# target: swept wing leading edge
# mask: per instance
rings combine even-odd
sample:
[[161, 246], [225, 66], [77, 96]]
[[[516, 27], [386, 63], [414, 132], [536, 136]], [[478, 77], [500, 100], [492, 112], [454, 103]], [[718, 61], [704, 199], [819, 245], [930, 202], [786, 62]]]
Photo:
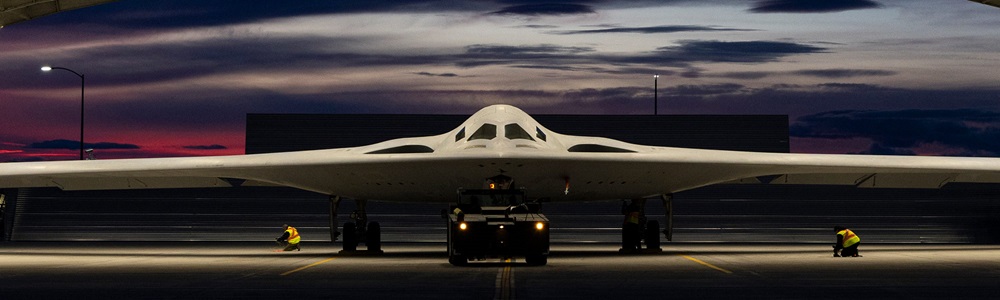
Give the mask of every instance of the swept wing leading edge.
[[[0, 188], [33, 187], [56, 187], [68, 190], [246, 186], [253, 185], [287, 186], [325, 194], [372, 200], [432, 202], [452, 202], [457, 188], [480, 188], [485, 178], [502, 174], [514, 178], [516, 185], [525, 187], [532, 196], [557, 201], [585, 201], [636, 198], [675, 192], [721, 183], [808, 184], [836, 184], [866, 187], [937, 188], [952, 182], [1000, 183], [1000, 158], [883, 156], [763, 153], [643, 146], [604, 138], [563, 135], [549, 131], [522, 111], [512, 106], [494, 105], [479, 111], [455, 130], [441, 135], [393, 140], [364, 147], [234, 156], [13, 163], [0, 164]], [[484, 124], [494, 129], [483, 131]]]

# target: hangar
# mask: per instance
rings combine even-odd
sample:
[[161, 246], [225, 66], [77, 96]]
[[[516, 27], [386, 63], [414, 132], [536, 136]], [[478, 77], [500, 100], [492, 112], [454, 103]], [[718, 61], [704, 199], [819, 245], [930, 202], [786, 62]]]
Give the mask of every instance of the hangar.
[[[994, 184], [951, 184], [942, 189], [924, 190], [886, 189], [857, 189], [853, 187], [740, 185], [718, 185], [675, 194], [674, 237], [677, 242], [766, 242], [829, 243], [829, 229], [835, 224], [849, 225], [864, 233], [866, 241], [889, 243], [995, 243], [1000, 235], [1000, 193]], [[49, 188], [6, 190], [6, 210], [2, 210], [5, 240], [26, 241], [106, 240], [111, 241], [250, 241], [270, 239], [284, 222], [298, 225], [306, 241], [329, 241], [329, 199], [323, 195], [287, 188], [241, 187], [237, 188], [66, 192]], [[711, 149], [769, 152], [789, 152], [788, 116], [770, 115], [741, 116], [733, 115], [538, 115], [536, 119], [554, 131], [564, 134], [602, 136], [638, 144]], [[464, 120], [464, 115], [249, 114], [247, 118], [247, 154], [360, 146], [395, 138], [436, 134], [448, 131]], [[614, 242], [620, 238], [620, 202], [609, 201], [590, 203], [547, 203], [546, 212], [553, 219], [552, 238], [554, 242]], [[439, 217], [441, 206], [376, 202], [369, 206], [370, 216], [382, 222], [385, 241], [444, 242], [443, 222]], [[650, 204], [648, 215], [662, 218], [662, 207]]]

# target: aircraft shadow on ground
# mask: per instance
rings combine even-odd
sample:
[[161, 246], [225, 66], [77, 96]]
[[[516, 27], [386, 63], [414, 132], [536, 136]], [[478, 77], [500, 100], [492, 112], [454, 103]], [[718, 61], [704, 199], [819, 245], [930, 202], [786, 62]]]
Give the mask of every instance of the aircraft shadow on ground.
[[[437, 250], [429, 248], [414, 250], [389, 248], [382, 254], [367, 253], [363, 251], [351, 253], [341, 252], [339, 248], [329, 244], [314, 248], [303, 246], [304, 251], [280, 252], [274, 247], [262, 242], [259, 247], [242, 244], [234, 251], [225, 250], [225, 244], [215, 244], [204, 248], [206, 252], [197, 252], [202, 245], [195, 244], [181, 247], [176, 245], [160, 248], [154, 246], [150, 247], [119, 246], [114, 244], [96, 244], [85, 243], [75, 248], [72, 243], [56, 245], [20, 245], [13, 247], [0, 244], [0, 256], [35, 256], [122, 257], [228, 257], [267, 258], [279, 256], [306, 258], [327, 258], [331, 257], [348, 258], [447, 258], [446, 249]], [[622, 253], [616, 250], [600, 249], [585, 249], [551, 250], [550, 257], [556, 258], [598, 258], [632, 256], [642, 257], [655, 256], [700, 255], [745, 255], [802, 254], [832, 254], [832, 248], [825, 244], [816, 244], [812, 247], [799, 247], [785, 248], [767, 244], [755, 245], [751, 244], [731, 245], [696, 245], [688, 244], [675, 247], [665, 246], [662, 252], [652, 253]], [[909, 244], [895, 245], [887, 244], [862, 245], [862, 253], [898, 252], [960, 251], [965, 252], [995, 250], [1000, 250], [1000, 245], [938, 244], [931, 245]], [[510, 263], [495, 262], [496, 258], [491, 258], [483, 262], [472, 262], [476, 266], [485, 265], [502, 266]], [[523, 258], [515, 258], [514, 264], [523, 264]], [[691, 246], [694, 249], [683, 249]]]

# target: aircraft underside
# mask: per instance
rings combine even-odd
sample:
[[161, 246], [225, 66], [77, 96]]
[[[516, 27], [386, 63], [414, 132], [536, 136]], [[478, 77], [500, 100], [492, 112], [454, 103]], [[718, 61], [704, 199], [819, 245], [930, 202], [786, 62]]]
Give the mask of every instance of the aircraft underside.
[[[525, 189], [516, 187], [513, 178], [503, 175], [486, 178], [482, 189], [457, 188], [457, 200], [450, 202], [447, 209], [442, 211], [442, 217], [446, 222], [449, 263], [458, 266], [489, 259], [522, 258], [530, 265], [545, 265], [549, 254], [550, 220], [542, 213], [543, 199], [528, 198]], [[621, 212], [623, 216], [620, 251], [624, 253], [651, 253], [660, 252], [660, 234], [662, 233], [668, 241], [672, 239], [672, 208], [670, 195], [662, 195], [660, 199], [666, 209], [666, 227], [661, 232], [659, 221], [648, 220], [645, 214], [645, 204], [650, 199], [634, 199], [623, 202]], [[331, 241], [336, 241], [342, 236], [343, 250], [348, 253], [355, 252], [382, 253], [380, 222], [367, 220], [367, 200], [355, 200], [357, 209], [351, 213], [350, 218], [338, 231], [339, 224], [335, 223], [341, 201], [341, 197], [333, 196], [330, 203]], [[359, 245], [364, 245], [364, 249], [359, 249]]]

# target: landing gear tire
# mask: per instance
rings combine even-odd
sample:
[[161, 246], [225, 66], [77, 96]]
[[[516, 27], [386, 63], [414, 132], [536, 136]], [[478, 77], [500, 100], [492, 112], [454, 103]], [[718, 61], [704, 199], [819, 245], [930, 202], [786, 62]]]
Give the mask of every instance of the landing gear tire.
[[369, 222], [367, 230], [365, 243], [369, 251], [381, 251], [380, 226], [379, 222]]
[[528, 265], [537, 266], [542, 266], [547, 264], [547, 256], [545, 255], [529, 255], [531, 256], [526, 256], [525, 260]]
[[658, 221], [652, 220], [647, 222], [646, 226], [645, 235], [645, 240], [647, 249], [660, 249], [660, 234], [659, 225]]
[[461, 255], [450, 255], [449, 258], [449, 263], [455, 266], [463, 266], [467, 264], [469, 260], [465, 257]]
[[343, 233], [343, 251], [356, 251], [358, 243], [359, 243], [357, 233], [356, 227], [355, 223], [349, 222], [345, 223]]
[[641, 238], [638, 232], [638, 225], [633, 223], [625, 223], [622, 228], [622, 251], [628, 252], [638, 250], [640, 247]]

